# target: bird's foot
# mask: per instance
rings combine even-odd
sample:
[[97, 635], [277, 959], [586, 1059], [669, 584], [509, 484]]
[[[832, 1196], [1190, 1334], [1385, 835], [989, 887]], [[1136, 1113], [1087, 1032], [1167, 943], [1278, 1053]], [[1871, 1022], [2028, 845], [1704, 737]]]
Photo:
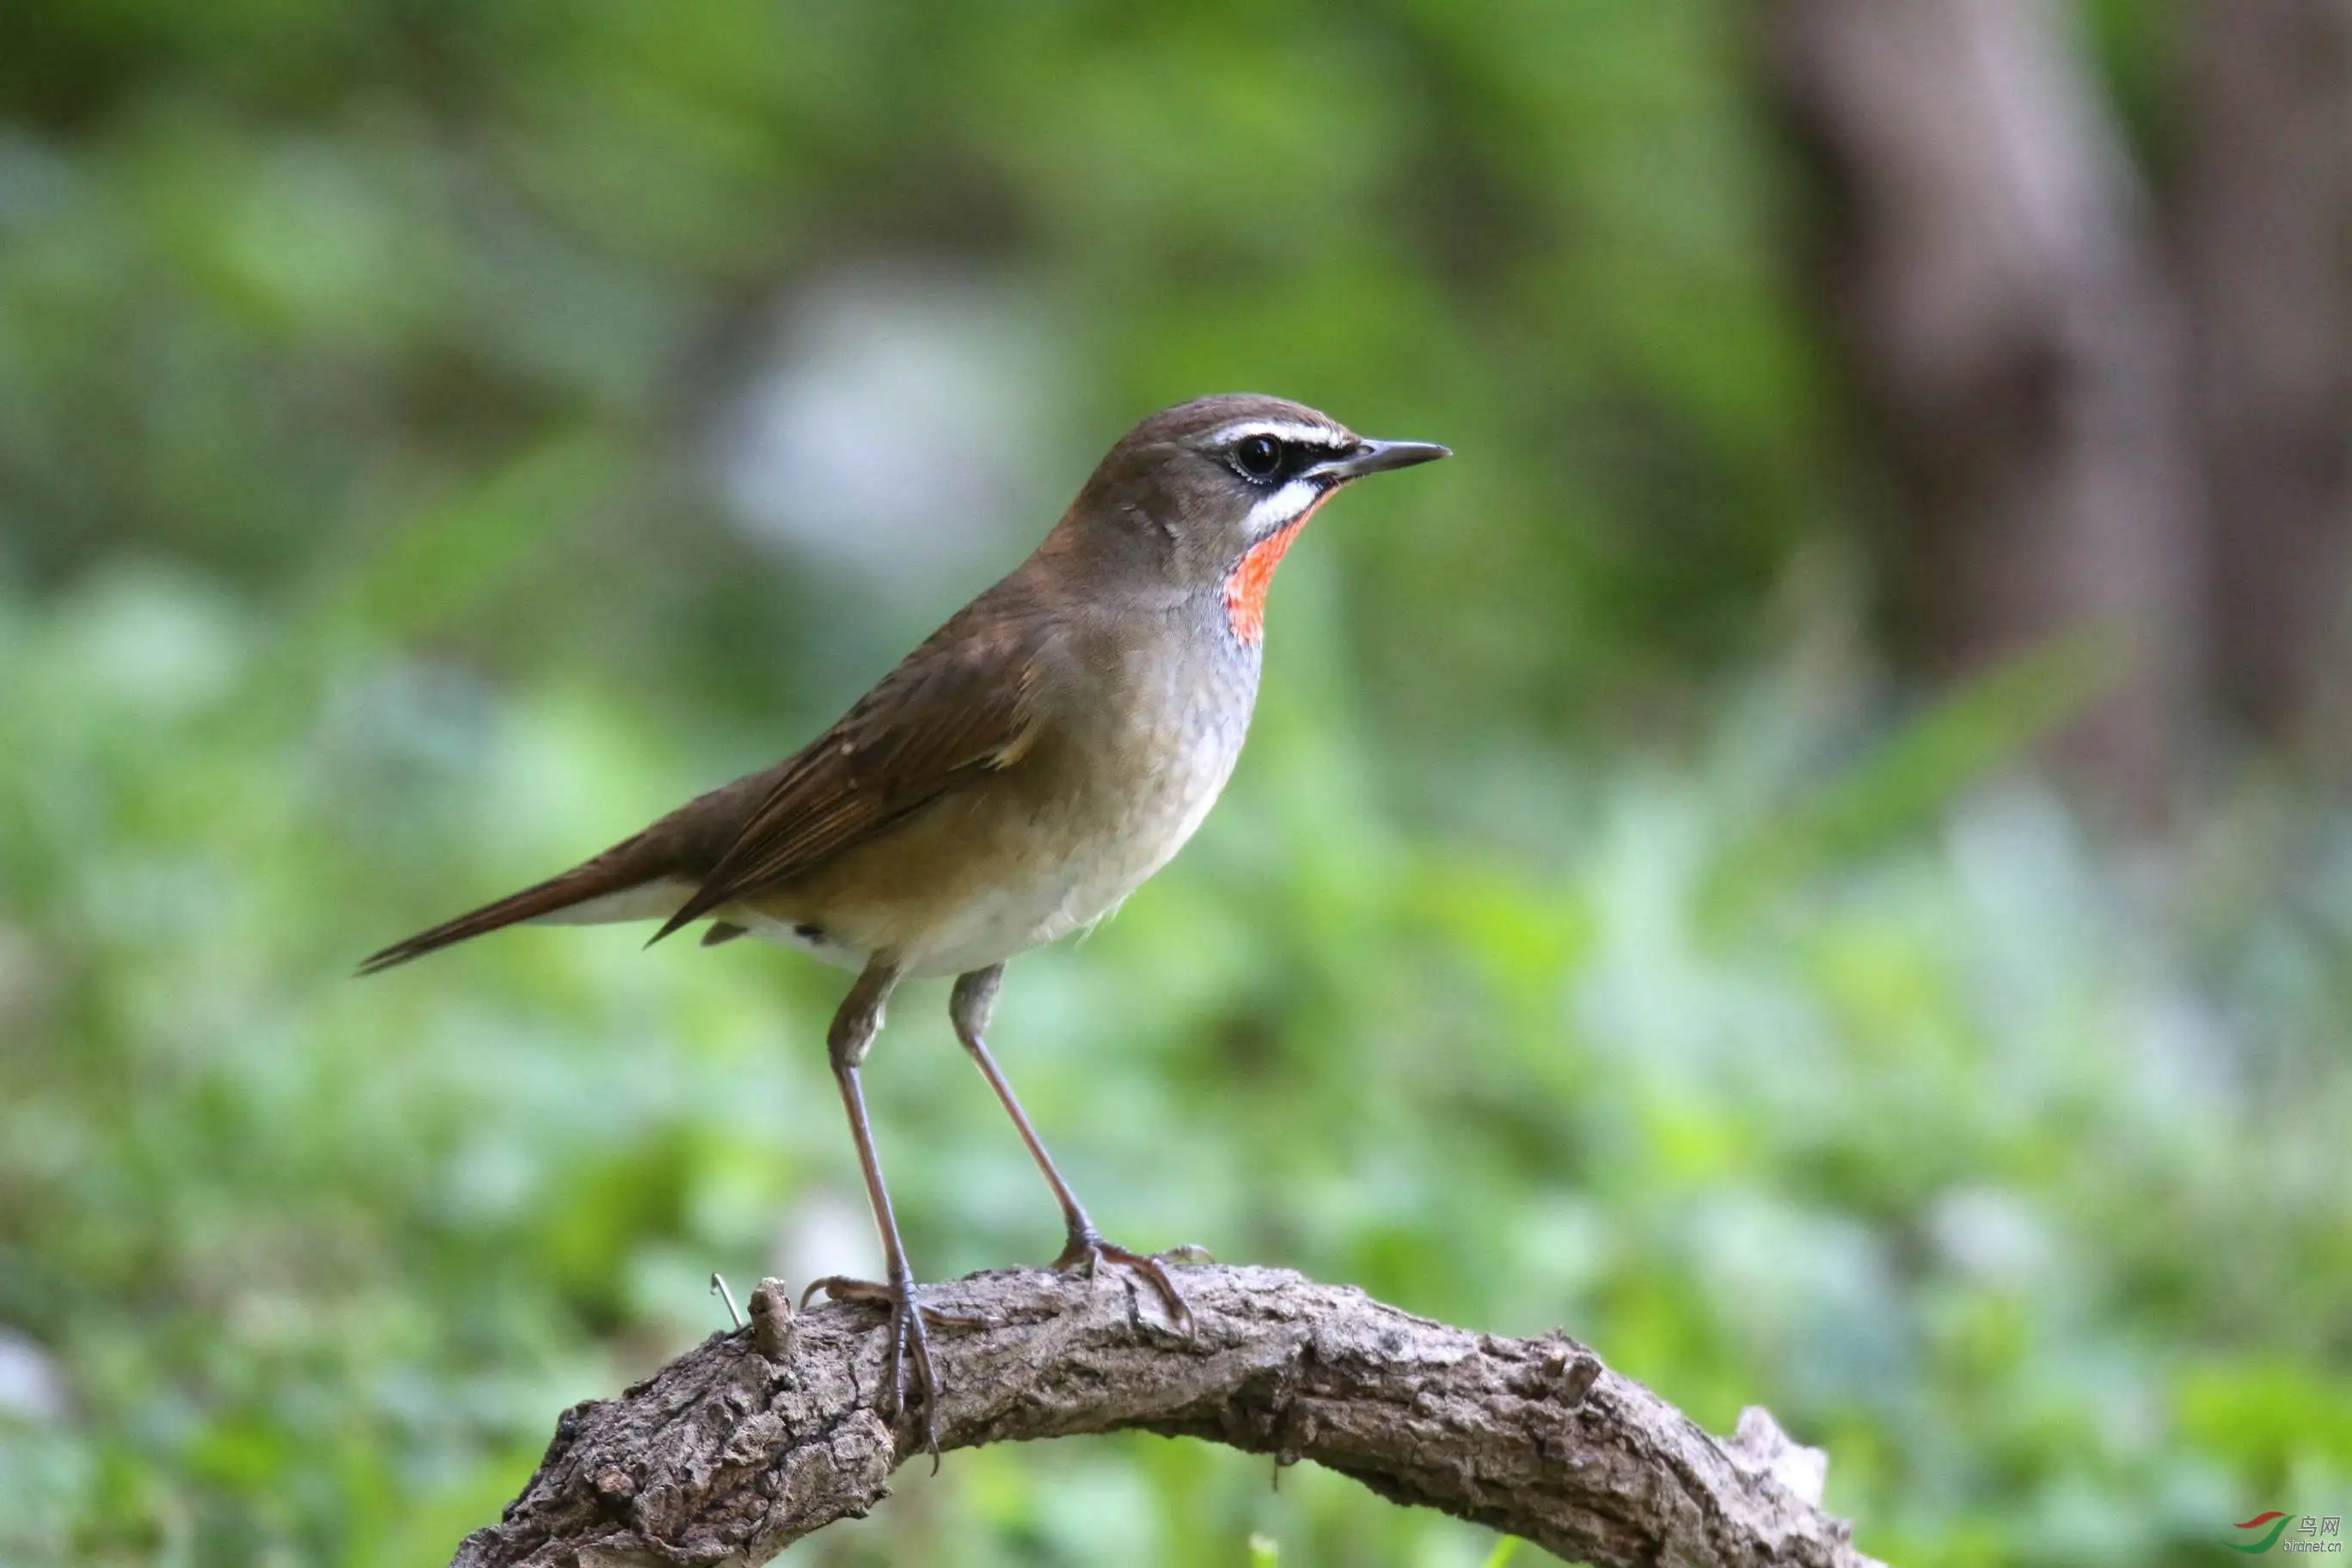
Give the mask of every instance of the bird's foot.
[[940, 1458], [936, 1422], [940, 1389], [929, 1346], [926, 1326], [975, 1326], [986, 1320], [942, 1311], [924, 1304], [911, 1278], [898, 1277], [887, 1284], [833, 1275], [813, 1281], [802, 1296], [803, 1309], [821, 1289], [829, 1299], [886, 1307], [889, 1314], [890, 1351], [881, 1413], [894, 1420], [908, 1415], [917, 1421], [936, 1471]]
[[1071, 1230], [1066, 1247], [1053, 1266], [1059, 1271], [1081, 1271], [1089, 1279], [1096, 1278], [1105, 1264], [1126, 1268], [1147, 1280], [1165, 1305], [1174, 1326], [1189, 1334], [1195, 1322], [1188, 1304], [1168, 1271], [1167, 1265], [1213, 1261], [1206, 1248], [1189, 1243], [1154, 1254], [1139, 1253], [1108, 1241], [1089, 1225]]

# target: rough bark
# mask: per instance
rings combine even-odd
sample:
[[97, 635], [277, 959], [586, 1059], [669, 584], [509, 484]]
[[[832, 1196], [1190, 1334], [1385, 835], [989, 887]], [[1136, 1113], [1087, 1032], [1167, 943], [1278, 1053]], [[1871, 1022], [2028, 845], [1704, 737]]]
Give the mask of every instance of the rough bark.
[[[1197, 1322], [1189, 1336], [1171, 1328], [1154, 1298], [1109, 1275], [1092, 1279], [1043, 1271], [991, 1272], [929, 1289], [932, 1306], [969, 1321], [931, 1331], [944, 1392], [938, 1417], [941, 1449], [1127, 1429], [1199, 1438], [1339, 1470], [1396, 1502], [1436, 1508], [1593, 1564], [1868, 1564], [1851, 1544], [1849, 1526], [1818, 1509], [1825, 1458], [1792, 1444], [1760, 1407], [1745, 1412], [1733, 1438], [1718, 1439], [1563, 1335], [1518, 1340], [1464, 1331], [1282, 1270], [1198, 1267], [1181, 1275]], [[844, 1302], [797, 1314], [775, 1280], [754, 1291], [750, 1326], [709, 1340], [617, 1397], [565, 1411], [540, 1468], [498, 1524], [475, 1532], [457, 1550], [457, 1568], [757, 1563], [825, 1524], [874, 1508], [898, 1464], [925, 1458], [919, 1439], [876, 1413], [886, 1338], [878, 1309]]]
[[2201, 566], [2177, 309], [2142, 188], [2054, 0], [1775, 0], [1769, 37], [1781, 99], [1826, 173], [1836, 206], [1825, 275], [1864, 396], [1907, 483], [1894, 551], [1900, 634], [1932, 674], [1973, 672], [2054, 636], [2095, 627], [2121, 637], [2130, 672], [2072, 736], [2069, 751], [2106, 791], [2145, 818], [2161, 816], [2183, 746], [2180, 723], [2197, 711]]

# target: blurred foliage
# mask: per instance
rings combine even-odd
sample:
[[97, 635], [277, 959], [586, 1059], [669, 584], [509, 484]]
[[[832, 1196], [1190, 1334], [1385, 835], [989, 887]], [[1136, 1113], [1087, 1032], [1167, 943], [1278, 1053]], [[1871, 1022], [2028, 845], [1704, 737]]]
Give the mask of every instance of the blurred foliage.
[[[1871, 1552], [1908, 1564], [2207, 1563], [2229, 1520], [2352, 1497], [2351, 823], [2261, 774], [2167, 846], [2107, 847], [2020, 759], [2100, 673], [2099, 650], [2063, 646], [1957, 693], [1891, 690], [1864, 647], [1858, 517], [1876, 490], [1786, 273], [1806, 205], [1753, 100], [1746, 8], [1733, 2], [1123, 7], [1047, 0], [995, 5], [68, 0], [0, 15], [0, 1562], [213, 1563], [436, 1562], [515, 1489], [567, 1402], [606, 1391], [718, 1325], [704, 1278], [855, 1265], [824, 1239], [865, 1224], [819, 1042], [840, 977], [745, 945], [636, 953], [630, 931], [521, 932], [362, 985], [348, 967], [378, 943], [593, 850], [689, 792], [782, 752], [986, 576], [896, 595], [740, 525], [707, 454], [790, 302], [894, 266], [981, 280], [1027, 301], [1042, 419], [1016, 455], [1065, 495], [1127, 421], [1166, 400], [1241, 385], [1299, 395], [1380, 434], [1447, 439], [1462, 460], [1347, 498], [1283, 574], [1256, 738], [1199, 843], [1095, 937], [1014, 966], [998, 1049], [1091, 1207], [1121, 1239], [1292, 1265], [1451, 1321], [1519, 1333], [1562, 1324], [1718, 1431], [1753, 1401], [1832, 1453], [1829, 1498]], [[1205, 1446], [1136, 1439], [965, 1454], [799, 1552], [813, 1562], [1479, 1564], [1491, 1537]], [[878, 1130], [919, 1265], [941, 1275], [1052, 1251], [1051, 1202], [919, 986], [874, 1058]], [[2105, 5], [2099, 43], [2129, 97], [2165, 36]]]

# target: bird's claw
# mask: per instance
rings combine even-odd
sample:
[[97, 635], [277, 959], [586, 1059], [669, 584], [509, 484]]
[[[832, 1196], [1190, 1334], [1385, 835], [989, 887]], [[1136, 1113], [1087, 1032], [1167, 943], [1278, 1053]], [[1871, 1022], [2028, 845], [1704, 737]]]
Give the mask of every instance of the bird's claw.
[[[892, 1289], [888, 1284], [841, 1276], [830, 1276], [813, 1280], [804, 1291], [800, 1304], [803, 1310], [820, 1289], [832, 1300], [886, 1307], [896, 1304]], [[921, 1314], [929, 1327], [958, 1329], [974, 1329], [998, 1326], [1002, 1320], [989, 1314], [952, 1312], [926, 1303], [919, 1303]]]
[[[889, 1310], [890, 1350], [881, 1412], [894, 1421], [908, 1415], [917, 1421], [936, 1474], [940, 1461], [936, 1418], [940, 1389], [928, 1342], [926, 1321], [941, 1326], [970, 1326], [984, 1322], [982, 1319], [940, 1311], [921, 1303], [917, 1285], [909, 1279], [895, 1279], [887, 1284], [832, 1275], [813, 1281], [803, 1295], [803, 1310], [820, 1289], [831, 1300], [884, 1306]], [[908, 1390], [910, 1366], [914, 1388], [911, 1402]]]
[[1207, 1248], [1188, 1243], [1154, 1254], [1139, 1253], [1110, 1242], [1090, 1227], [1072, 1231], [1066, 1246], [1053, 1266], [1059, 1271], [1083, 1271], [1087, 1279], [1097, 1278], [1105, 1264], [1125, 1268], [1143, 1278], [1165, 1304], [1173, 1325], [1189, 1335], [1194, 1329], [1194, 1320], [1188, 1304], [1169, 1273], [1167, 1265], [1213, 1261]]

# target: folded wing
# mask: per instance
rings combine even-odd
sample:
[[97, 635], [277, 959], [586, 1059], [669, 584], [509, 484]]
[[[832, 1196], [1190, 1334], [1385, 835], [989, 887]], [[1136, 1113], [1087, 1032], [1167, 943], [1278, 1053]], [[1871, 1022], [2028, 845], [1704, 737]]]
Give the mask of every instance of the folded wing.
[[766, 795], [694, 892], [655, 936], [659, 939], [726, 906], [782, 887], [847, 849], [863, 843], [976, 778], [1013, 765], [1034, 744], [1040, 725], [1031, 701], [1044, 633], [1040, 623], [1024, 618], [975, 626], [968, 615], [950, 622], [808, 748], [781, 765]]

